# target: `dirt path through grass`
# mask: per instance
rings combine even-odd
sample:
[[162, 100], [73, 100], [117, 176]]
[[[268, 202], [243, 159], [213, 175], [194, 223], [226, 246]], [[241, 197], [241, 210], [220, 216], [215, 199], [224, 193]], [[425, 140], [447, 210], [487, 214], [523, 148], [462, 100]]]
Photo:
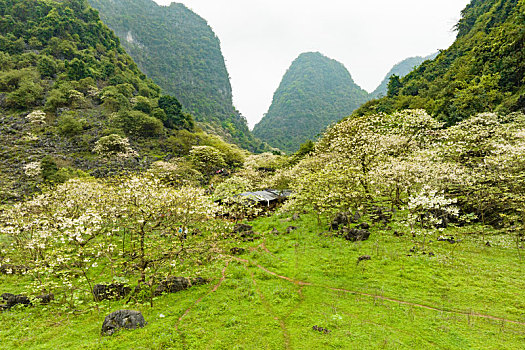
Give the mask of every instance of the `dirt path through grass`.
[[216, 292], [217, 290], [221, 285], [224, 281], [226, 277], [226, 270], [228, 267], [231, 260], [227, 260], [225, 265], [221, 272], [221, 277], [218, 282], [218, 283], [214, 285], [212, 289], [204, 295], [202, 296], [194, 302], [191, 306], [186, 309], [184, 313], [180, 316], [175, 325], [176, 330], [180, 334], [182, 339], [184, 340], [184, 337], [181, 330], [180, 331], [179, 326], [185, 316], [197, 305], [206, 297], [210, 295], [212, 293]]
[[450, 310], [413, 302], [406, 301], [394, 298], [386, 297], [385, 296], [339, 288], [329, 286], [317, 285], [309, 282], [297, 280], [274, 272], [261, 265], [251, 261], [234, 257], [234, 259], [254, 266], [267, 273], [279, 278], [300, 286], [309, 286], [316, 287], [357, 295], [365, 296], [386, 301], [397, 303], [439, 312], [450, 313], [475, 317], [521, 325], [525, 326], [525, 322], [518, 321], [500, 317], [473, 312], [471, 312], [460, 310]]
[[[285, 320], [281, 318], [276, 314], [271, 305], [266, 299], [258, 286], [252, 271], [248, 271], [250, 274], [252, 282], [261, 302], [267, 311], [274, 320], [278, 321], [283, 333], [284, 343], [284, 349], [291, 349], [291, 344], [289, 332], [286, 326]], [[246, 265], [243, 266], [247, 269]]]

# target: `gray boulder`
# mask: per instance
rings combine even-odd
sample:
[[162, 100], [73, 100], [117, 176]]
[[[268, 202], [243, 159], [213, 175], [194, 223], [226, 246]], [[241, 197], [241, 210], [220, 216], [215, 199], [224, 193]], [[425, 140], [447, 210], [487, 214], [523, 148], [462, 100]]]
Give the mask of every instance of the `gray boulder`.
[[41, 296], [36, 296], [36, 299], [40, 301], [40, 304], [45, 305], [50, 303], [50, 302], [54, 300], [54, 294], [52, 293], [48, 293], [50, 294], [39, 295]]
[[139, 311], [129, 310], [118, 310], [106, 316], [102, 326], [101, 333], [104, 335], [111, 335], [123, 328], [126, 329], [132, 329], [143, 328], [146, 324], [145, 320], [143, 316]]
[[288, 234], [295, 230], [299, 229], [298, 228], [294, 226], [291, 226], [287, 227], [286, 231]]
[[230, 253], [233, 255], [241, 255], [245, 253], [246, 251], [246, 249], [239, 247], [233, 247], [230, 249]]
[[347, 212], [341, 212], [337, 214], [336, 215], [330, 225], [331, 230], [336, 231], [340, 228], [340, 227], [345, 226], [350, 222], [350, 219], [351, 213]]
[[343, 231], [344, 238], [349, 241], [363, 241], [368, 239], [370, 235], [370, 231], [363, 229], [350, 229], [344, 228]]
[[189, 288], [192, 286], [204, 284], [208, 282], [206, 279], [199, 277], [191, 279], [183, 277], [168, 277], [168, 278], [160, 282], [159, 286], [156, 289], [154, 295], [158, 296], [164, 293], [175, 293]]
[[3, 307], [5, 309], [9, 309], [17, 305], [31, 306], [31, 302], [30, 300], [27, 296], [21, 295], [16, 295], [9, 293], [3, 293], [0, 297], [5, 303]]
[[253, 227], [249, 225], [240, 223], [234, 226], [233, 232], [236, 233], [240, 233], [250, 231], [254, 230], [253, 229]]

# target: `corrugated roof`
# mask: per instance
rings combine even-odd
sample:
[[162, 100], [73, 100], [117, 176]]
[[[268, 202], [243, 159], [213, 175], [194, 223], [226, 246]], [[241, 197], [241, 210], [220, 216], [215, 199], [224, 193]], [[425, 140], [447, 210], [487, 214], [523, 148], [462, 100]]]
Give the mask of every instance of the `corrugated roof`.
[[279, 199], [288, 197], [291, 193], [291, 191], [282, 191], [267, 189], [269, 190], [251, 192], [247, 192], [239, 194], [239, 196], [249, 197], [250, 198], [260, 202], [264, 201], [267, 202], [271, 202]]

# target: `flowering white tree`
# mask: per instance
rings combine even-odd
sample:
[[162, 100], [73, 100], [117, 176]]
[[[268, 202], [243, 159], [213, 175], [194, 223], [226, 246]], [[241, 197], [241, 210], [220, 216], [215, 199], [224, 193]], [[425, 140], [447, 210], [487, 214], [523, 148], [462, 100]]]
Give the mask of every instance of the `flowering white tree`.
[[446, 198], [444, 194], [429, 186], [425, 185], [420, 192], [414, 195], [409, 198], [408, 207], [409, 213], [408, 220], [413, 235], [419, 236], [423, 236], [423, 249], [425, 245], [427, 236], [432, 233], [432, 230], [442, 226], [445, 220], [449, 217], [459, 217], [459, 208], [454, 205], [458, 201], [454, 198]]
[[106, 157], [111, 157], [113, 156], [121, 158], [126, 158], [135, 157], [139, 154], [131, 148], [128, 138], [124, 138], [116, 134], [110, 134], [112, 135], [105, 136], [101, 138], [96, 142], [93, 152], [99, 155]]
[[[295, 192], [289, 206], [309, 207], [318, 214], [331, 214], [335, 211], [364, 208], [368, 206], [378, 199], [394, 193], [392, 202], [399, 204], [401, 200], [401, 191], [409, 189], [414, 176], [408, 177], [415, 165], [409, 159], [413, 153], [420, 150], [427, 145], [429, 136], [443, 125], [421, 110], [399, 112], [389, 115], [380, 114], [371, 116], [345, 119], [327, 132], [316, 146], [314, 154], [304, 159], [292, 169], [297, 175], [292, 177], [291, 185]], [[398, 161], [404, 164], [397, 165]]]
[[31, 177], [36, 177], [40, 176], [42, 172], [41, 164], [38, 160], [38, 162], [33, 162], [29, 163], [24, 166], [24, 172], [26, 176]]
[[26, 119], [33, 125], [37, 125], [37, 126], [46, 124], [46, 113], [40, 110], [36, 110], [29, 113], [26, 117]]
[[135, 276], [139, 286], [153, 287], [161, 275], [167, 275], [176, 270], [183, 273], [184, 266], [198, 265], [221, 254], [220, 242], [228, 224], [215, 218], [218, 208], [202, 189], [189, 187], [177, 189], [163, 183], [158, 179], [146, 176], [108, 181], [90, 180], [71, 180], [27, 202], [17, 204], [3, 213], [0, 219], [0, 233], [8, 237], [8, 242], [2, 247], [6, 257], [14, 264], [26, 266], [34, 278], [37, 291], [52, 291], [67, 295], [72, 304], [77, 291], [92, 289], [93, 280], [100, 279], [101, 271], [114, 280]]

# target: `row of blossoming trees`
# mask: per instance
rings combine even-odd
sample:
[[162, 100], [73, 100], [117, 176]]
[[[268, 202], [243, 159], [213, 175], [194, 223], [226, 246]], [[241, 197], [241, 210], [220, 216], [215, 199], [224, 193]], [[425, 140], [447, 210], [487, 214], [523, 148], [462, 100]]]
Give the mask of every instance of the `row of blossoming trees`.
[[2, 214], [1, 234], [4, 238], [0, 258], [0, 264], [18, 271], [23, 270], [34, 279], [33, 294], [53, 292], [63, 296], [73, 306], [78, 296], [89, 294], [95, 282], [119, 282], [154, 288], [162, 278], [175, 273], [185, 275], [190, 271], [196, 273], [195, 266], [205, 266], [206, 262], [219, 256], [221, 252], [219, 244], [226, 229], [226, 222], [216, 219], [219, 208], [201, 188], [182, 186], [169, 186], [150, 174], [123, 179], [97, 180], [91, 179], [71, 180], [48, 191], [27, 202], [16, 204]]
[[344, 120], [329, 130], [316, 145], [314, 153], [300, 162], [294, 167], [280, 170], [273, 178], [274, 183], [286, 184], [294, 190], [294, 199], [287, 204], [289, 209], [310, 211], [322, 218], [329, 218], [338, 211], [363, 210], [375, 206], [385, 206], [402, 209], [409, 213], [406, 221], [415, 231], [439, 226], [444, 216], [455, 217], [463, 223], [475, 219], [487, 224], [511, 227], [525, 232], [525, 115], [518, 113], [502, 116], [490, 113], [476, 115], [450, 128], [444, 128], [442, 124], [421, 110], [407, 110], [389, 115], [380, 114]]
[[[171, 275], [186, 275], [206, 269], [209, 261], [223, 256], [228, 221], [223, 218], [236, 219], [259, 212], [252, 206], [247, 209], [236, 193], [264, 188], [293, 189], [293, 196], [285, 205], [284, 210], [315, 213], [321, 222], [341, 211], [366, 211], [374, 207], [400, 208], [403, 219], [416, 234], [427, 234], [440, 225], [445, 217], [465, 223], [472, 220], [508, 228], [523, 234], [525, 227], [525, 115], [519, 113], [502, 116], [488, 113], [474, 116], [448, 129], [421, 110], [409, 110], [388, 115], [378, 115], [344, 120], [327, 131], [309, 155], [286, 157], [267, 154], [248, 156], [242, 169], [229, 178], [220, 177], [213, 194], [199, 187], [194, 168], [179, 160], [157, 163], [145, 174], [129, 178], [97, 180], [93, 179], [73, 180], [48, 190], [28, 201], [11, 206], [0, 213], [0, 263], [9, 273], [9, 266], [18, 271], [27, 269], [26, 273], [32, 276], [35, 294], [52, 291], [65, 297], [71, 305], [83, 293], [87, 295], [95, 282], [121, 281], [134, 285], [154, 287], [161, 279]], [[227, 206], [222, 208], [215, 203], [219, 198]]]

